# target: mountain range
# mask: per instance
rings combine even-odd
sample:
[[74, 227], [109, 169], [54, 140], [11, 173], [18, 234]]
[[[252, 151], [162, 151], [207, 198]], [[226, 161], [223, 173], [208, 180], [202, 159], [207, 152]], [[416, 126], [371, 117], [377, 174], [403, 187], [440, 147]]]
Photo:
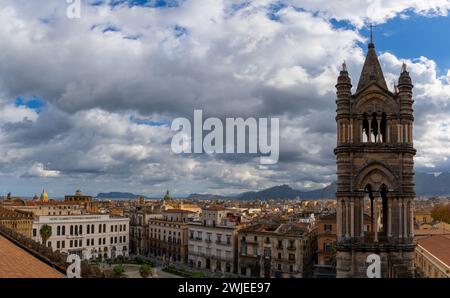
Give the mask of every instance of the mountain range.
[[[324, 188], [310, 191], [302, 191], [291, 188], [289, 185], [280, 185], [258, 191], [251, 191], [232, 196], [226, 196], [210, 194], [190, 194], [187, 199], [206, 200], [206, 199], [213, 200], [231, 199], [242, 200], [253, 200], [258, 199], [262, 200], [273, 199], [334, 199], [337, 186], [336, 182], [334, 182]], [[438, 175], [422, 173], [416, 173], [415, 178], [415, 189], [417, 196], [439, 196], [450, 195], [450, 173], [442, 173]], [[101, 193], [97, 195], [97, 198], [102, 199], [134, 199], [140, 196], [130, 193], [113, 192], [109, 193]]]

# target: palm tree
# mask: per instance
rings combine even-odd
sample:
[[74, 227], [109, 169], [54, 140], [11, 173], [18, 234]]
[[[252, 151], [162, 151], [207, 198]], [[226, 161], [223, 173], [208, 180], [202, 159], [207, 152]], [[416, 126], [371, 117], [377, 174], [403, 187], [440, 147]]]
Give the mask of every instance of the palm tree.
[[42, 240], [42, 244], [46, 246], [47, 241], [52, 235], [52, 230], [50, 226], [48, 225], [43, 225], [40, 230], [40, 235]]
[[150, 276], [151, 266], [150, 268], [149, 264], [144, 264], [140, 267], [139, 271], [142, 278], [148, 278], [149, 274]]

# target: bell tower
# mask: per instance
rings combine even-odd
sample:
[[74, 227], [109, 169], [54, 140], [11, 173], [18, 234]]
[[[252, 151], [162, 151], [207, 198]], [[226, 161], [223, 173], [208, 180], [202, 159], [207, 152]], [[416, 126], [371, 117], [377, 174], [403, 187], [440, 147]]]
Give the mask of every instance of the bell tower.
[[413, 161], [416, 151], [413, 146], [413, 116], [412, 81], [404, 64], [397, 85], [392, 92], [388, 88], [375, 51], [375, 46], [371, 40], [368, 46], [368, 52], [355, 93], [352, 93], [352, 83], [344, 62], [336, 84], [337, 93], [336, 100], [337, 146], [334, 150], [337, 164], [337, 278], [356, 277], [366, 277], [367, 265], [366, 260], [369, 255], [376, 254], [381, 257], [381, 277], [390, 277], [412, 276], [414, 272], [413, 207], [415, 195], [414, 188], [414, 168]]

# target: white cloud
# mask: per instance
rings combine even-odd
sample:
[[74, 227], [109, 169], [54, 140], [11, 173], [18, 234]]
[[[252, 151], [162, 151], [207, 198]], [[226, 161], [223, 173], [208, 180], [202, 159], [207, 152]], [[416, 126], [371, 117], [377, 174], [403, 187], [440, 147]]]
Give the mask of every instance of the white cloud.
[[27, 174], [31, 177], [35, 177], [50, 178], [58, 177], [60, 174], [60, 172], [58, 171], [45, 169], [44, 164], [40, 163], [35, 163], [30, 169]]

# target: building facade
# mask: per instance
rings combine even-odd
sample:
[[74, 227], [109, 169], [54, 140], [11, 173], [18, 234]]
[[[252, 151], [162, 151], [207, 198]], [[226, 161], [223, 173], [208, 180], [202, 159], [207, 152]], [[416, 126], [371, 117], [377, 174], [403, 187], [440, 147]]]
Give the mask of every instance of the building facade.
[[450, 278], [450, 234], [437, 234], [433, 235], [430, 235], [418, 237], [415, 252], [415, 263], [416, 269], [423, 277], [432, 278]]
[[99, 215], [78, 215], [56, 216], [37, 216], [33, 224], [32, 239], [42, 243], [42, 239], [40, 233], [42, 226], [47, 225], [51, 227], [51, 236], [47, 241], [46, 245], [56, 251], [69, 254], [76, 254], [85, 259], [106, 259], [129, 255], [129, 219], [121, 217], [113, 217], [97, 214]]
[[238, 236], [238, 243], [239, 255], [238, 260], [239, 274], [246, 277], [271, 278], [300, 278], [311, 277], [313, 272], [313, 255], [315, 236], [316, 231], [313, 224], [299, 223], [292, 222], [285, 224], [257, 224], [246, 227], [240, 230]]
[[20, 211], [14, 211], [6, 208], [0, 207], [0, 225], [5, 227], [18, 233], [24, 236], [31, 238], [32, 232], [33, 221], [33, 217], [32, 213]]
[[199, 222], [194, 222], [189, 224], [188, 253], [189, 267], [207, 270], [213, 273], [226, 274], [232, 274], [237, 273], [237, 231], [241, 228], [240, 221], [234, 218], [230, 218], [227, 210], [220, 206], [213, 206], [202, 208], [202, 210]]
[[[416, 151], [413, 146], [413, 116], [412, 81], [404, 64], [395, 91], [389, 91], [376, 54], [374, 43], [369, 43], [368, 52], [355, 93], [351, 91], [352, 86], [345, 62], [337, 82], [337, 113], [336, 117], [337, 131], [337, 146], [335, 150], [337, 165], [337, 277], [366, 277], [366, 257], [376, 252], [381, 258], [381, 277], [410, 276], [414, 273], [414, 244], [413, 207], [415, 195], [414, 188], [414, 165], [413, 161]], [[369, 231], [364, 231], [364, 203], [370, 204], [371, 225]]]
[[187, 263], [188, 251], [188, 224], [192, 219], [193, 212], [185, 210], [175, 209], [170, 209], [162, 212], [162, 218], [153, 218], [149, 219], [149, 251], [150, 255], [163, 258], [165, 260], [173, 262], [178, 262]]
[[65, 202], [70, 203], [77, 204], [81, 206], [82, 208], [88, 212], [96, 213], [98, 212], [98, 208], [97, 207], [94, 203], [92, 196], [83, 195], [81, 191], [79, 190], [78, 189], [74, 195], [66, 195], [64, 199]]

